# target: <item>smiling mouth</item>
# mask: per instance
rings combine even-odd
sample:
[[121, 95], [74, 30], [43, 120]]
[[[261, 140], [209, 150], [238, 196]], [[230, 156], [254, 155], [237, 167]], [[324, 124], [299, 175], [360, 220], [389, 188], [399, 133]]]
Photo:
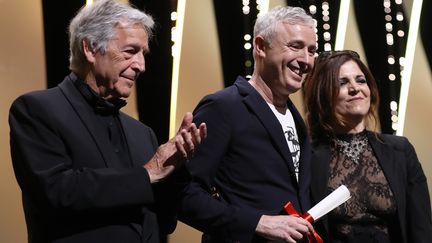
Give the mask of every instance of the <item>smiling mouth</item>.
[[291, 66], [289, 67], [288, 67], [291, 71], [292, 73], [296, 74], [299, 78], [301, 80], [303, 76], [304, 72], [299, 68]]
[[354, 97], [356, 98], [349, 99], [348, 102], [352, 102], [364, 100], [363, 99], [362, 97]]
[[124, 78], [131, 81], [132, 82], [134, 82], [135, 81], [137, 76], [121, 76]]

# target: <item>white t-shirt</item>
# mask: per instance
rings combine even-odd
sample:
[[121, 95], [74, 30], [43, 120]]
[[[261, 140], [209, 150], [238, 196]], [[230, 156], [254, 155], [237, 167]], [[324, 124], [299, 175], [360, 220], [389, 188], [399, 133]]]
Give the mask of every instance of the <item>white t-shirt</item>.
[[279, 121], [282, 127], [287, 143], [289, 150], [291, 154], [294, 166], [295, 172], [296, 177], [298, 182], [299, 169], [300, 155], [300, 146], [299, 142], [296, 128], [294, 120], [292, 114], [288, 108], [286, 110], [284, 113], [279, 112], [273, 104], [267, 103]]

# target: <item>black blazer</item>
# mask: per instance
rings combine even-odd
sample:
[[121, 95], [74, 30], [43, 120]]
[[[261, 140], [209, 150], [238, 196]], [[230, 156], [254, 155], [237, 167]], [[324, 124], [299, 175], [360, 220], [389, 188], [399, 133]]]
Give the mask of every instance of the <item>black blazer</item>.
[[281, 213], [285, 203], [291, 201], [298, 211], [304, 211], [310, 208], [310, 160], [311, 147], [308, 140], [303, 120], [290, 100], [288, 105], [294, 117], [301, 147], [299, 183], [296, 181], [292, 159], [281, 125], [268, 105], [257, 91], [244, 79], [239, 77], [234, 85], [203, 98], [194, 111], [194, 120], [196, 124], [206, 121], [208, 129], [208, 135], [201, 145], [196, 156], [187, 164], [193, 180], [186, 189], [183, 195], [181, 207], [182, 213], [181, 219], [186, 223], [202, 231], [211, 237], [213, 242], [265, 242], [254, 235], [256, 227], [262, 214], [277, 215]]
[[[426, 178], [413, 146], [405, 137], [401, 137], [385, 134], [379, 134], [378, 136], [381, 141], [377, 139], [374, 133], [368, 132], [368, 139], [392, 191], [394, 195], [397, 207], [397, 215], [401, 238], [401, 242], [406, 243], [428, 243], [432, 242], [431, 206], [430, 201]], [[312, 162], [313, 160], [311, 190], [315, 203], [323, 198], [327, 195], [327, 187], [329, 175], [329, 164], [331, 157], [331, 152], [328, 144], [313, 144]], [[328, 224], [331, 224], [325, 216], [321, 221], [322, 230], [319, 232], [323, 238], [328, 240]]]
[[[9, 118], [10, 128], [10, 137], [12, 160], [17, 180], [22, 190], [23, 203], [30, 242], [159, 242], [156, 214], [150, 209], [157, 199], [153, 194], [154, 189], [149, 180], [148, 173], [141, 166], [152, 157], [157, 147], [157, 141], [153, 132], [150, 128], [123, 113], [119, 115], [133, 164], [128, 166], [120, 162], [109, 141], [107, 133], [101, 125], [93, 110], [76, 88], [73, 83], [77, 76], [71, 73], [58, 87], [46, 90], [28, 93], [16, 99], [12, 105]], [[170, 226], [173, 230], [173, 222]]]

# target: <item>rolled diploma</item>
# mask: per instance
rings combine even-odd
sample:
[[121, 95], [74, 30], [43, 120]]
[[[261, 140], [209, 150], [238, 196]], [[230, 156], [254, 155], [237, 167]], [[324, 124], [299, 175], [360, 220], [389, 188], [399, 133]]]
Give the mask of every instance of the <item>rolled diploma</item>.
[[340, 205], [348, 200], [351, 196], [349, 191], [345, 185], [341, 185], [335, 190], [330, 194], [309, 210], [308, 211], [308, 212], [315, 222], [320, 218]]

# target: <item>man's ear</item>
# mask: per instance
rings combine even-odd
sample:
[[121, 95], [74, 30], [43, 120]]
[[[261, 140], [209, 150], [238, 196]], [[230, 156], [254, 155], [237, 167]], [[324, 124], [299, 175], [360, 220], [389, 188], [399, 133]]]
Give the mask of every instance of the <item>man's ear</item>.
[[256, 36], [254, 40], [255, 47], [254, 50], [256, 52], [256, 56], [259, 57], [265, 57], [266, 53], [265, 50], [266, 52], [267, 45], [264, 39], [260, 36]]
[[87, 60], [90, 63], [94, 63], [95, 59], [95, 55], [96, 53], [91, 46], [88, 40], [84, 39], [82, 41], [83, 46], [83, 50]]

